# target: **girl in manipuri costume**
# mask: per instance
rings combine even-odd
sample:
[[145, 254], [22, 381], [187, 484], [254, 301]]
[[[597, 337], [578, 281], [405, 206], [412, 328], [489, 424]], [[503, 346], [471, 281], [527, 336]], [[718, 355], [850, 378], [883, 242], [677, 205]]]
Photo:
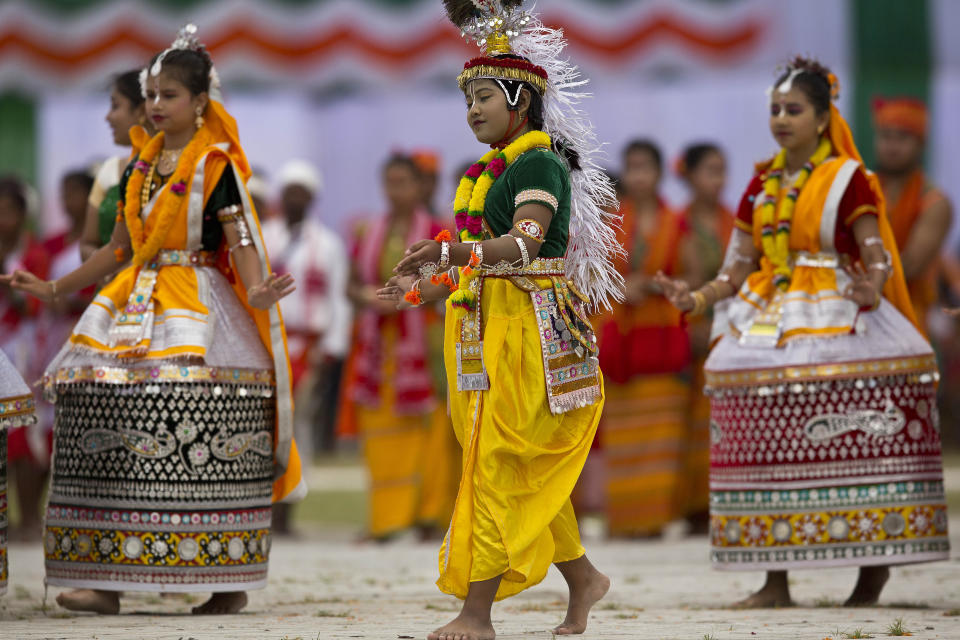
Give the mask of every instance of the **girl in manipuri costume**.
[[292, 428], [290, 373], [278, 301], [293, 290], [292, 279], [270, 273], [256, 215], [244, 184], [251, 172], [234, 121], [222, 105], [215, 70], [192, 25], [185, 26], [169, 49], [155, 55], [140, 77], [148, 115], [159, 132], [142, 147], [121, 178], [117, 220], [109, 243], [92, 254], [79, 269], [55, 281], [43, 281], [21, 270], [3, 279], [46, 302], [99, 281], [129, 261], [86, 309], [65, 346], [47, 370], [46, 385], [56, 404], [53, 474], [44, 534], [46, 584], [76, 588], [56, 598], [64, 608], [116, 614], [121, 591], [211, 591], [215, 594], [196, 613], [233, 613], [246, 605], [246, 590], [265, 587], [270, 546], [271, 500], [294, 500], [305, 493]]
[[445, 2], [453, 22], [486, 47], [486, 54], [468, 61], [458, 80], [465, 97], [467, 121], [478, 141], [494, 147], [466, 172], [456, 193], [457, 238], [448, 231], [412, 245], [379, 295], [405, 306], [446, 299], [445, 355], [452, 421], [463, 450], [463, 473], [452, 520], [439, 555], [439, 589], [466, 600], [458, 618], [428, 636], [431, 640], [489, 639], [495, 636], [489, 613], [494, 600], [512, 596], [541, 581], [554, 563], [570, 585], [568, 616], [555, 630], [556, 635], [583, 633], [591, 607], [606, 593], [610, 581], [589, 562], [580, 541], [570, 496], [589, 451], [603, 405], [602, 378], [597, 364], [596, 345], [587, 315], [594, 306], [622, 296], [622, 279], [611, 263], [619, 250], [608, 207], [615, 201], [611, 184], [595, 163], [599, 147], [589, 122], [577, 107], [578, 71], [559, 56], [565, 44], [561, 33], [545, 27], [513, 2]]
[[660, 274], [666, 296], [682, 311], [697, 315], [714, 304], [714, 345], [705, 365], [706, 392], [711, 398], [711, 509], [712, 561], [719, 570], [767, 570], [767, 584], [741, 606], [790, 605], [787, 569], [858, 566], [860, 577], [846, 605], [876, 604], [892, 565], [948, 559], [949, 547], [936, 396], [937, 365], [930, 346], [917, 329], [878, 179], [864, 168], [846, 122], [832, 103], [839, 89], [835, 76], [816, 62], [797, 57], [778, 80], [770, 93], [770, 129], [782, 149], [771, 160], [759, 165], [741, 203], [724, 265], [715, 278], [696, 291]]
[[9, 428], [29, 426], [36, 423], [35, 402], [30, 389], [17, 370], [3, 352], [0, 350], [0, 596], [6, 593], [8, 577], [7, 536], [7, 497], [6, 493], [7, 477], [7, 432]]

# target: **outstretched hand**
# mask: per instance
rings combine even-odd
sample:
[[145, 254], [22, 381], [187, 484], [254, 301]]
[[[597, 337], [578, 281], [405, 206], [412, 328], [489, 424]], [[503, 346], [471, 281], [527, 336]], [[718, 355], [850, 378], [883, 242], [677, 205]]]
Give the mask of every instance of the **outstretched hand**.
[[382, 288], [377, 290], [376, 294], [378, 299], [387, 302], [393, 303], [399, 311], [413, 306], [404, 299], [404, 295], [412, 288], [414, 281], [413, 276], [398, 276], [391, 277]]
[[879, 293], [868, 272], [861, 263], [856, 263], [845, 267], [845, 270], [852, 281], [846, 288], [843, 294], [844, 297], [854, 302], [861, 308], [872, 308], [879, 302]]
[[428, 263], [438, 263], [441, 256], [441, 244], [433, 240], [422, 240], [415, 243], [406, 249], [405, 256], [394, 269], [394, 273], [401, 276], [417, 276], [421, 266]]
[[672, 279], [665, 275], [662, 271], [658, 271], [653, 280], [661, 287], [663, 294], [672, 305], [682, 312], [690, 311], [694, 308], [695, 302], [691, 294], [689, 285], [685, 281]]
[[24, 292], [48, 303], [54, 300], [54, 289], [52, 283], [41, 279], [29, 271], [17, 270], [12, 274], [0, 275], [0, 283], [8, 285], [14, 289]]
[[272, 305], [276, 304], [279, 300], [294, 292], [296, 289], [293, 276], [289, 274], [279, 275], [273, 272], [268, 278], [259, 284], [252, 287], [247, 291], [248, 303], [255, 308], [263, 310], [269, 309]]

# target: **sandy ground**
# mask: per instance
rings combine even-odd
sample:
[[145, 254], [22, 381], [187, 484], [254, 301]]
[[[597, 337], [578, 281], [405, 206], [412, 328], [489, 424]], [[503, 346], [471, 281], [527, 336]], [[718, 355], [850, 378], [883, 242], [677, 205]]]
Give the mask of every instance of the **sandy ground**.
[[[167, 596], [131, 593], [123, 599], [121, 616], [104, 617], [66, 612], [56, 607], [52, 588], [43, 608], [42, 555], [39, 545], [14, 545], [10, 548], [11, 580], [9, 592], [0, 602], [0, 637], [7, 639], [143, 639], [204, 640], [213, 638], [309, 640], [331, 638], [419, 638], [454, 615], [458, 602], [436, 591], [436, 546], [401, 540], [388, 545], [357, 544], [344, 535], [318, 531], [297, 538], [278, 540], [273, 547], [269, 588], [251, 594], [249, 609], [236, 616], [200, 617], [189, 615], [189, 609], [207, 594]], [[914, 638], [960, 639], [960, 567], [957, 560], [895, 569], [879, 608], [850, 610], [837, 607], [853, 586], [855, 569], [798, 572], [792, 573], [793, 595], [801, 606], [788, 609], [738, 612], [724, 607], [760, 585], [762, 575], [714, 572], [708, 569], [705, 538], [691, 538], [671, 542], [612, 542], [587, 545], [594, 563], [614, 579], [610, 594], [594, 611], [585, 638], [715, 640], [797, 639], [818, 640], [857, 637], [889, 637], [890, 627], [898, 618]], [[500, 638], [551, 638], [549, 630], [563, 618], [566, 588], [555, 571], [542, 584], [494, 607], [494, 619]], [[953, 532], [960, 532], [960, 518], [951, 522]], [[954, 549], [960, 549], [960, 536], [954, 536]]]

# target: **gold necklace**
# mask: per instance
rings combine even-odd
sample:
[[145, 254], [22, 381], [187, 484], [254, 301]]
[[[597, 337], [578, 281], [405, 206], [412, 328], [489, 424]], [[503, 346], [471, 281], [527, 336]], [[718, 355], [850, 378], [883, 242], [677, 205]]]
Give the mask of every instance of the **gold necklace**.
[[176, 168], [180, 156], [183, 150], [183, 147], [176, 149], [163, 149], [160, 154], [158, 169], [164, 175], [170, 175]]
[[151, 163], [142, 187], [140, 196], [141, 202], [141, 212], [145, 211], [152, 195], [154, 175], [156, 175], [158, 163], [158, 159], [156, 157]]

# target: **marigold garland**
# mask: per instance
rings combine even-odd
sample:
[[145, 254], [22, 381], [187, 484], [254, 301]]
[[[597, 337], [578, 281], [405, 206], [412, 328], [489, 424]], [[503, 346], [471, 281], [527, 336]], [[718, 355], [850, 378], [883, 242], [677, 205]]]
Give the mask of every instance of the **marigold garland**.
[[183, 196], [190, 181], [197, 162], [213, 140], [208, 128], [204, 127], [196, 132], [181, 154], [174, 172], [169, 181], [171, 192], [175, 197], [165, 197], [161, 193], [157, 198], [155, 209], [156, 223], [149, 235], [145, 235], [144, 225], [140, 216], [142, 207], [141, 194], [148, 173], [154, 160], [163, 148], [164, 133], [160, 132], [149, 141], [142, 150], [127, 183], [125, 194], [124, 216], [130, 236], [133, 252], [132, 263], [139, 266], [149, 261], [159, 250], [173, 226], [186, 200]]
[[[459, 240], [466, 242], [477, 242], [483, 240], [483, 216], [486, 197], [493, 184], [518, 157], [534, 148], [550, 148], [552, 142], [550, 136], [544, 132], [534, 130], [521, 136], [502, 150], [494, 149], [486, 154], [466, 171], [456, 191], [454, 206]], [[470, 265], [461, 269], [459, 288], [451, 297], [451, 304], [455, 307], [468, 310], [473, 309], [476, 302], [475, 295], [469, 288], [475, 269], [479, 264], [479, 259], [475, 265], [473, 260], [478, 257], [472, 253]]]
[[822, 138], [816, 151], [804, 165], [792, 187], [784, 198], [777, 204], [781, 181], [784, 170], [786, 151], [782, 149], [775, 158], [763, 184], [765, 197], [760, 209], [761, 221], [761, 242], [764, 254], [774, 266], [774, 283], [780, 290], [787, 290], [792, 276], [792, 269], [789, 263], [789, 240], [794, 209], [799, 194], [815, 167], [824, 161], [832, 153], [832, 147], [828, 137]]

